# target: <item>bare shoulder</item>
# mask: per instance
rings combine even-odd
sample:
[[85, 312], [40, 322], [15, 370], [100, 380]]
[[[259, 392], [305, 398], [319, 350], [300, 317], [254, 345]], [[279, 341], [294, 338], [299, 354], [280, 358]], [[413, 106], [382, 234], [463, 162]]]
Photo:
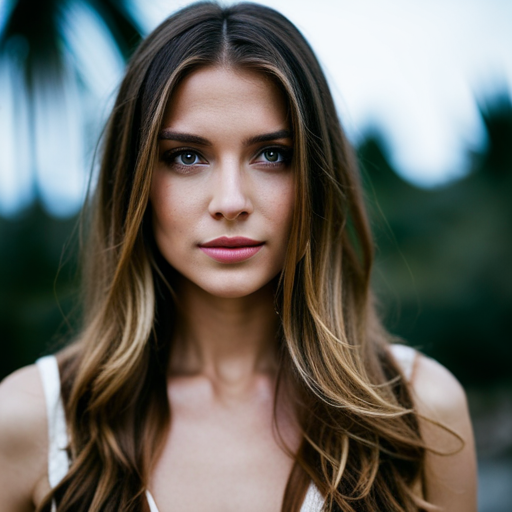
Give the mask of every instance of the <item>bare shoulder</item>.
[[33, 365], [18, 370], [3, 380], [0, 384], [0, 465], [2, 469], [0, 476], [0, 502], [2, 502], [2, 510], [12, 511], [30, 510], [34, 491], [39, 482], [46, 474], [47, 442], [47, 425], [45, 399], [37, 367]]
[[[21, 444], [20, 448], [27, 443], [21, 441], [31, 442], [34, 438], [40, 438], [46, 440], [47, 431], [45, 401], [42, 385], [38, 369], [34, 364], [18, 370], [4, 379], [0, 384], [0, 440], [11, 439], [9, 445], [14, 449], [17, 444]], [[6, 442], [0, 442], [3, 448], [7, 449]]]
[[442, 510], [453, 512], [477, 512], [477, 477], [475, 448], [472, 428], [465, 391], [459, 382], [450, 371], [433, 359], [418, 353], [415, 359], [414, 369], [410, 383], [415, 407], [420, 417], [420, 430], [428, 448], [426, 459], [425, 480], [427, 500]]
[[411, 377], [411, 386], [414, 396], [415, 405], [419, 413], [446, 424], [454, 426], [459, 422], [461, 415], [468, 415], [467, 401], [465, 391], [459, 382], [449, 370], [435, 360], [417, 352], [413, 373]]

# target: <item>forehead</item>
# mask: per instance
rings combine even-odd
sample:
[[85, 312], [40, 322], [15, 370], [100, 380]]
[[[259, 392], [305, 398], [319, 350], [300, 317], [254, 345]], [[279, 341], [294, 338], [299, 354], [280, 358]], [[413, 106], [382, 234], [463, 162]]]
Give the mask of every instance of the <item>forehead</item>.
[[271, 79], [261, 72], [222, 66], [211, 66], [196, 70], [182, 80], [173, 92], [168, 102], [165, 113], [163, 127], [171, 127], [176, 130], [203, 130], [212, 125], [217, 125], [219, 130], [226, 122], [239, 130], [264, 129], [262, 130], [289, 127], [287, 117], [287, 103], [283, 93]]

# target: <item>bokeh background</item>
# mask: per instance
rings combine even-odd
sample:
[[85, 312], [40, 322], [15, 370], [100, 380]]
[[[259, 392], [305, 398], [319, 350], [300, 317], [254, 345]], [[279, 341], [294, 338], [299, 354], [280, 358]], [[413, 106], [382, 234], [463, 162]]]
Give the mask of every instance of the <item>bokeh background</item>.
[[[279, 0], [264, 3], [280, 10], [299, 26], [315, 49], [326, 71], [345, 128], [358, 153], [378, 251], [374, 282], [389, 330], [448, 367], [463, 384], [467, 392], [476, 435], [479, 464], [481, 512], [512, 512], [512, 157], [512, 2], [501, 0], [432, 0], [428, 1], [376, 0]], [[73, 335], [77, 294], [77, 221], [90, 173], [94, 171], [94, 150], [128, 58], [142, 37], [168, 15], [189, 2], [165, 0], [0, 0], [0, 379], [56, 347]]]

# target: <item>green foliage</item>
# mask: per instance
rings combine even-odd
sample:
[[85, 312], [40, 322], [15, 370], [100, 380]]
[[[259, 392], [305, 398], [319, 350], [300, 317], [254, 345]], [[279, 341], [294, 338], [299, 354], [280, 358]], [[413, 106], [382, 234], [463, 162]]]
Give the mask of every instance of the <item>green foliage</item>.
[[374, 279], [387, 325], [391, 331], [446, 365], [465, 384], [495, 383], [512, 379], [512, 344], [510, 340], [510, 318], [512, 311], [512, 107], [509, 98], [502, 95], [480, 108], [488, 138], [487, 149], [481, 154], [472, 154], [473, 168], [466, 178], [441, 188], [431, 190], [419, 189], [405, 183], [393, 171], [386, 156], [385, 146], [377, 134], [370, 135], [359, 149], [359, 158], [365, 173], [368, 197], [378, 249], [377, 266]]
[[[378, 249], [374, 283], [379, 295], [386, 322], [390, 330], [437, 359], [451, 369], [464, 384], [495, 383], [511, 379], [512, 346], [509, 331], [512, 296], [512, 166], [508, 148], [512, 147], [512, 109], [509, 102], [500, 98], [481, 108], [489, 140], [486, 152], [473, 156], [473, 169], [466, 178], [439, 189], [425, 190], [408, 185], [393, 170], [386, 156], [385, 145], [377, 134], [370, 135], [361, 145], [358, 152], [365, 179], [368, 202]], [[21, 366], [32, 362], [41, 354], [72, 335], [75, 315], [71, 315], [71, 326], [65, 322], [76, 303], [78, 288], [76, 265], [75, 218], [65, 220], [49, 217], [39, 205], [35, 205], [16, 218], [0, 218], [0, 325], [1, 341], [0, 378]]]
[[[44, 83], [60, 84], [65, 75], [63, 71], [65, 65], [66, 43], [64, 34], [65, 14], [72, 3], [70, 0], [12, 0], [5, 26], [0, 33], [0, 59], [22, 69], [27, 91], [31, 94]], [[83, 4], [89, 7], [107, 27], [114, 40], [117, 47], [126, 59], [141, 40], [141, 29], [129, 13], [128, 0], [82, 0]]]
[[0, 218], [0, 349], [2, 356], [0, 360], [0, 379], [19, 367], [32, 363], [41, 354], [56, 347], [59, 342], [69, 337], [72, 331], [66, 320], [71, 315], [76, 303], [78, 286], [76, 256], [75, 229], [77, 218], [59, 219], [50, 217], [37, 203], [16, 218]]
[[[385, 320], [390, 330], [445, 364], [467, 385], [512, 380], [512, 345], [509, 332], [512, 298], [512, 107], [509, 95], [502, 94], [481, 106], [481, 113], [487, 133], [488, 145], [483, 154], [472, 154], [472, 170], [466, 178], [439, 189], [429, 190], [418, 189], [401, 180], [389, 164], [383, 140], [377, 133], [370, 133], [358, 149], [378, 250], [374, 283], [379, 295]], [[78, 288], [75, 245], [72, 234], [77, 219], [60, 220], [50, 217], [37, 203], [18, 217], [0, 219], [0, 379], [18, 367], [33, 362], [37, 356], [55, 346], [58, 341], [68, 339], [73, 331], [65, 321], [73, 310]], [[31, 99], [36, 88], [50, 85], [56, 92], [63, 83], [66, 45], [63, 34], [63, 15], [71, 0], [11, 0], [8, 17], [0, 35], [0, 58], [22, 72], [28, 96], [29, 116], [33, 116]], [[80, 0], [98, 15], [111, 33], [119, 50], [126, 59], [140, 39], [140, 29], [129, 13], [128, 0]], [[62, 267], [61, 259], [66, 243], [69, 262]]]
[[[69, 337], [69, 330], [64, 319], [72, 310], [77, 287], [76, 270], [76, 255], [71, 248], [68, 264], [63, 266], [57, 279], [63, 248], [68, 242], [73, 246], [71, 235], [77, 219], [59, 220], [48, 216], [37, 202], [17, 218], [0, 219], [0, 347], [2, 355], [0, 359], [0, 379], [17, 368], [30, 363], [59, 339]], [[11, 71], [14, 89], [19, 92], [14, 100], [26, 103], [28, 133], [22, 135], [28, 138], [33, 148], [36, 147], [35, 117], [37, 113], [35, 93], [46, 90], [57, 96], [62, 93], [64, 82], [70, 78], [65, 64], [75, 61], [67, 59], [66, 18], [76, 1], [89, 8], [108, 29], [118, 50], [127, 59], [141, 39], [141, 29], [130, 13], [129, 0], [10, 0], [7, 6], [7, 17], [0, 31], [0, 60]], [[35, 173], [38, 164], [34, 149], [31, 153], [31, 170], [34, 174], [34, 188], [37, 188]], [[79, 69], [72, 70], [75, 79], [79, 81]], [[22, 84], [16, 80], [17, 73], [22, 77]]]

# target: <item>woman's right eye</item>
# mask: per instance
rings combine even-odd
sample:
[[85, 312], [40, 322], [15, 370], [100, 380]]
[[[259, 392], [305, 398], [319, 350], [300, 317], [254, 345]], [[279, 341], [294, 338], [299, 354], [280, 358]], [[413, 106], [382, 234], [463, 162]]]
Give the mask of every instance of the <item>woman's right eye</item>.
[[176, 150], [172, 151], [169, 151], [163, 154], [162, 159], [165, 163], [167, 165], [171, 167], [190, 167], [195, 165], [204, 163], [199, 154], [192, 150]]

